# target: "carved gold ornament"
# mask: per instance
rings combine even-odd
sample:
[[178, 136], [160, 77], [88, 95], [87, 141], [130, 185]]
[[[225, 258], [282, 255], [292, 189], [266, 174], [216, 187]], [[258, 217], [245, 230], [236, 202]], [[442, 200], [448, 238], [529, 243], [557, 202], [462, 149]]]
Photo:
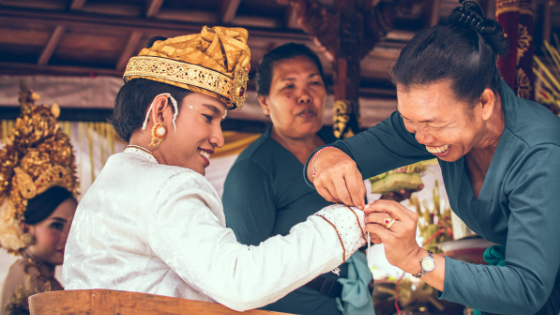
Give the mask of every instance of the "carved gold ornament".
[[142, 49], [137, 57], [132, 57], [129, 61], [124, 76], [125, 83], [133, 79], [141, 78], [169, 84], [214, 97], [225, 103], [228, 109], [241, 108], [246, 98], [247, 80], [246, 76], [249, 72], [251, 52], [247, 45], [248, 31], [242, 28], [228, 28], [217, 26], [210, 28], [204, 26], [200, 33], [180, 36], [163, 40], [155, 41], [151, 47]]
[[532, 36], [529, 33], [526, 26], [519, 24], [518, 38], [518, 42], [517, 59], [516, 63], [518, 66], [520, 60], [530, 47], [530, 41], [532, 40]]
[[353, 126], [358, 128], [359, 124], [360, 117], [359, 115], [358, 104], [350, 100], [336, 100], [333, 106], [334, 110], [333, 117], [333, 128], [335, 137], [341, 139], [345, 139], [354, 136], [354, 132], [351, 124], [354, 119], [358, 126]]
[[60, 108], [56, 104], [52, 106], [34, 104], [35, 101], [40, 99], [38, 95], [30, 90], [22, 83], [19, 98], [21, 113], [12, 131], [0, 152], [0, 245], [10, 252], [16, 254], [20, 253], [27, 245], [22, 236], [20, 222], [24, 219], [24, 215], [27, 205], [27, 201], [55, 186], [63, 187], [77, 197], [78, 191], [78, 183], [75, 173], [75, 160], [69, 138], [59, 127], [59, 123], [56, 118], [60, 113]]
[[530, 94], [532, 90], [531, 84], [529, 79], [525, 72], [521, 67], [517, 71], [517, 79], [516, 77], [517, 85], [517, 96], [518, 96], [525, 99], [530, 99]]
[[247, 97], [246, 93], [248, 78], [249, 68], [239, 70], [235, 72], [233, 79], [227, 75], [201, 66], [189, 64], [184, 62], [159, 57], [145, 56], [138, 56], [130, 59], [127, 65], [124, 76], [124, 81], [127, 82], [133, 79], [141, 78], [148, 79], [181, 87], [186, 89], [193, 90], [192, 86], [212, 92], [226, 99], [228, 108], [236, 107], [241, 109]]

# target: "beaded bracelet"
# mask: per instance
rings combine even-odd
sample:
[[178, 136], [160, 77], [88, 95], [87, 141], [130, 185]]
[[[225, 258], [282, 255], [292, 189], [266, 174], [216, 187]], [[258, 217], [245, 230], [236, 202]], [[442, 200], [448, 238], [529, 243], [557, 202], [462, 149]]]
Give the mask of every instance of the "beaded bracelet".
[[314, 154], [312, 160], [311, 165], [313, 173], [312, 172], [312, 177], [315, 177], [316, 173], [316, 171], [314, 167], [315, 160], [318, 155], [323, 151], [330, 148], [336, 148], [332, 146], [328, 146], [321, 149]]

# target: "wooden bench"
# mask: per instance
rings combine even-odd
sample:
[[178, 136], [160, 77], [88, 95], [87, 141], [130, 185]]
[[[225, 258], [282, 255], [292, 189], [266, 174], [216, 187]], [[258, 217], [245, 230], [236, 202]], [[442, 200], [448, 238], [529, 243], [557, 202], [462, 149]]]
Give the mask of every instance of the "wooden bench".
[[125, 291], [101, 290], [69, 290], [40, 293], [29, 297], [29, 307], [31, 315], [109, 315], [148, 315], [156, 314], [160, 315], [183, 314], [220, 315], [246, 314], [251, 315], [271, 315], [286, 314], [259, 310], [252, 310], [240, 313], [218, 304], [177, 298]]

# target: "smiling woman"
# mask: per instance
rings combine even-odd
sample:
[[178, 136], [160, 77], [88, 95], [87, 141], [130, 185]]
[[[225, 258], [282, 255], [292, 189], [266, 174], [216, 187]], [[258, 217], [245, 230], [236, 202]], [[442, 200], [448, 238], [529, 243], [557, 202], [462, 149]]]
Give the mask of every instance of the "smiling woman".
[[[476, 233], [499, 246], [492, 247], [485, 254], [485, 258], [492, 266], [469, 264], [431, 253], [419, 247], [416, 241], [417, 216], [399, 204], [388, 201], [377, 201], [365, 207], [369, 231], [379, 236], [374, 242], [383, 242], [386, 255], [390, 263], [416, 276], [441, 291], [440, 298], [472, 307], [487, 313], [504, 314], [542, 314], [557, 315], [560, 310], [560, 220], [560, 194], [546, 192], [560, 184], [560, 119], [542, 106], [518, 97], [501, 79], [496, 64], [497, 56], [505, 52], [507, 44], [502, 28], [496, 21], [483, 18], [481, 7], [473, 1], [461, 1], [461, 5], [451, 13], [448, 23], [419, 32], [404, 48], [393, 69], [393, 78], [397, 87], [398, 111], [384, 122], [349, 139], [335, 143], [329, 148], [314, 154], [314, 171], [310, 166], [312, 158], [307, 161], [307, 180], [326, 198], [333, 198], [362, 208], [365, 189], [361, 180], [397, 167], [438, 157], [452, 210]], [[390, 225], [384, 223], [387, 219], [396, 221]]]

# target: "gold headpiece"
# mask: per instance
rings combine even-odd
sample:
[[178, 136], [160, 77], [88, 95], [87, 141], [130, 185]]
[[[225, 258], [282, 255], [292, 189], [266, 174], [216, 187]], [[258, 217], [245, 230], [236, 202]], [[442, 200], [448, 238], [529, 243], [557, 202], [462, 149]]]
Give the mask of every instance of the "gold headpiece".
[[247, 89], [248, 75], [250, 68], [250, 51], [247, 45], [248, 32], [242, 28], [231, 28], [217, 27], [209, 28], [204, 26], [200, 34], [186, 35], [155, 42], [151, 48], [143, 48], [138, 57], [132, 57], [127, 64], [124, 76], [124, 81], [140, 78], [152, 80], [169, 84], [215, 97], [225, 103], [228, 109], [236, 108], [241, 109], [247, 97]]
[[69, 138], [59, 127], [57, 119], [60, 113], [60, 108], [55, 104], [51, 106], [33, 104], [40, 99], [39, 95], [33, 92], [22, 83], [19, 98], [21, 113], [15, 124], [13, 131], [0, 151], [0, 245], [10, 252], [16, 254], [27, 246], [23, 239], [20, 223], [23, 219], [28, 200], [54, 186], [59, 186], [69, 190], [76, 198], [78, 191], [78, 183], [75, 174], [75, 160]]

